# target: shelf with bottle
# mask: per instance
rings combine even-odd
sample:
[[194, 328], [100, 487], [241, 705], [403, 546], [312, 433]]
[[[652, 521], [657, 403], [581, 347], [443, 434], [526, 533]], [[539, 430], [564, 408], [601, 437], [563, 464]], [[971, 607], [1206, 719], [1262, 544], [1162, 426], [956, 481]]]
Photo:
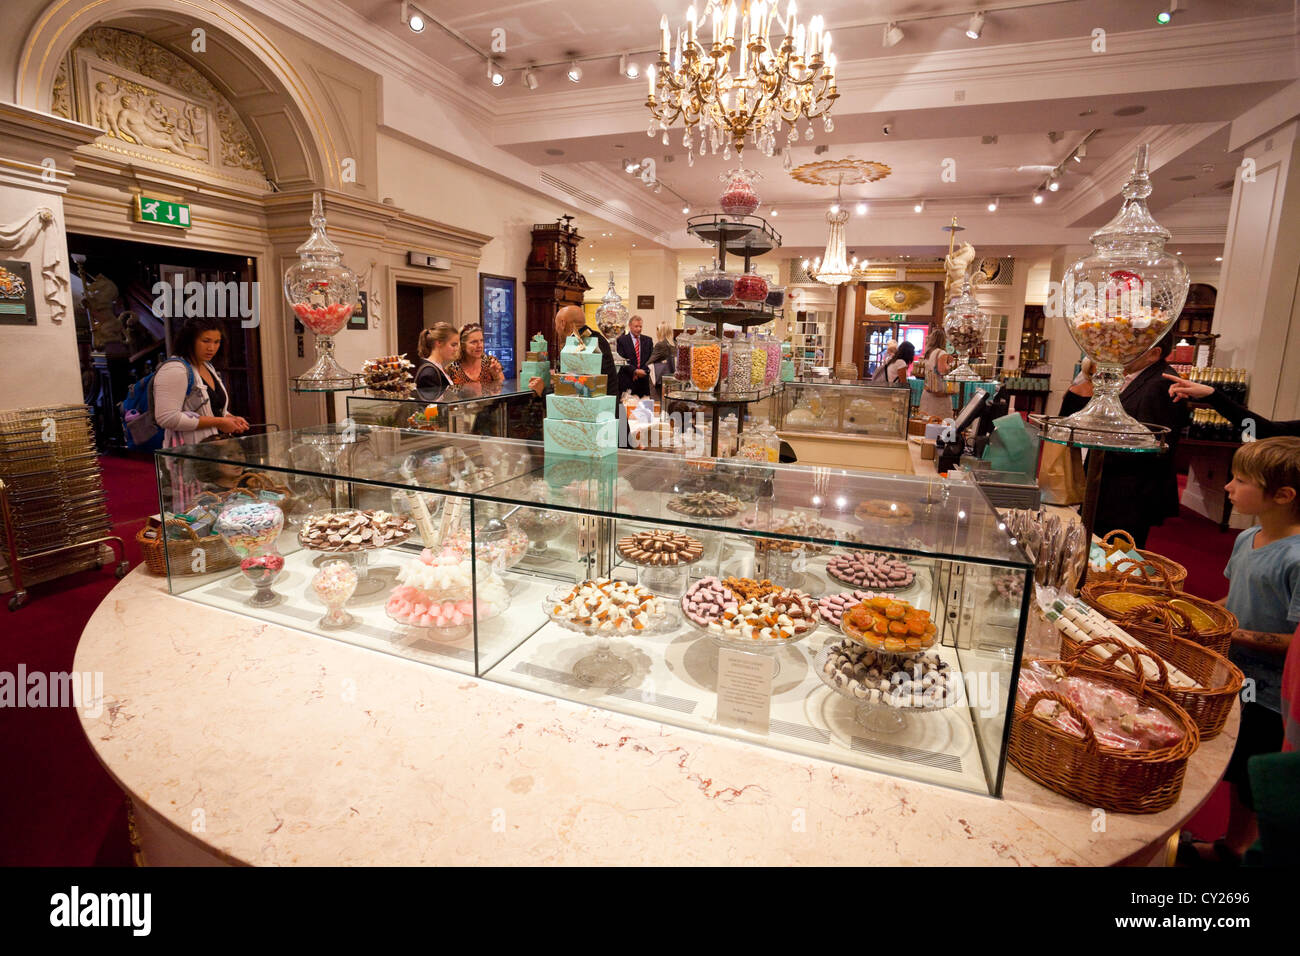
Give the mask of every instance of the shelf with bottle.
[[1210, 385], [1237, 403], [1243, 405], [1247, 404], [1248, 388], [1248, 370], [1243, 368], [1233, 368], [1206, 366], [1171, 365], [1172, 369], [1184, 378], [1194, 382]]
[[1212, 408], [1200, 407], [1192, 409], [1186, 437], [1190, 440], [1219, 442], [1236, 444], [1240, 443], [1240, 436], [1233, 423]]

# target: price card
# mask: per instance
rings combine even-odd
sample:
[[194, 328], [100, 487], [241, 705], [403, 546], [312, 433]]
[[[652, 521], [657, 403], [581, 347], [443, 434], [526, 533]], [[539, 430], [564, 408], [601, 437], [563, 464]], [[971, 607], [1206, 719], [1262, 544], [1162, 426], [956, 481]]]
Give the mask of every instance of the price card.
[[717, 716], [719, 723], [766, 735], [769, 731], [774, 660], [766, 655], [725, 648], [720, 648], [718, 657]]

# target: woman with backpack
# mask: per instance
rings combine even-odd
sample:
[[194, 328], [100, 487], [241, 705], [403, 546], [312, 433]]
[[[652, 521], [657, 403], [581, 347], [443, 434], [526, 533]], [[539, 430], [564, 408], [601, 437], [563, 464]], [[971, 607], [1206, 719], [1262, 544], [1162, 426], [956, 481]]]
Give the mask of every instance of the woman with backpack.
[[221, 321], [217, 318], [195, 317], [186, 321], [176, 338], [172, 356], [158, 368], [154, 376], [152, 402], [154, 421], [165, 430], [164, 447], [195, 444], [217, 434], [239, 434], [248, 430], [249, 424], [244, 418], [230, 413], [228, 391], [212, 363], [220, 347], [223, 333]]

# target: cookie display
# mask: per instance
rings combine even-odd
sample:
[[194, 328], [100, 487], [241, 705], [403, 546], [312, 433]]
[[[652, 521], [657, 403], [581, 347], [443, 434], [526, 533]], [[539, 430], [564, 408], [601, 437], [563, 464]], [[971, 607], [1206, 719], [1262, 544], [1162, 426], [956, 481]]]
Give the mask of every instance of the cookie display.
[[663, 601], [646, 588], [626, 582], [602, 578], [585, 580], [567, 589], [558, 589], [547, 599], [546, 610], [551, 619], [565, 626], [598, 634], [626, 632], [635, 633], [650, 630], [665, 619], [667, 610]]
[[838, 693], [864, 703], [900, 708], [933, 710], [950, 707], [960, 700], [963, 690], [961, 679], [948, 663], [933, 653], [903, 659], [874, 651], [850, 640], [825, 646], [814, 666], [821, 680]]
[[876, 596], [876, 593], [871, 591], [854, 590], [824, 596], [818, 600], [818, 611], [822, 620], [838, 628], [844, 612], [853, 607]]
[[715, 491], [699, 491], [685, 493], [677, 496], [667, 504], [668, 509], [677, 513], [694, 517], [728, 517], [739, 513], [742, 508], [742, 502], [735, 496], [727, 493]]
[[819, 622], [813, 598], [803, 592], [749, 579], [707, 577], [693, 584], [681, 599], [682, 609], [688, 620], [718, 637], [744, 642], [785, 643], [797, 639], [815, 628]]
[[928, 612], [914, 607], [908, 602], [877, 595], [845, 611], [840, 619], [840, 630], [847, 637], [872, 649], [892, 654], [914, 654], [933, 645], [937, 637], [937, 629]]
[[639, 566], [666, 567], [689, 564], [699, 560], [703, 553], [703, 544], [697, 539], [689, 535], [669, 530], [639, 531], [622, 537], [617, 541], [617, 550], [624, 559]]
[[833, 556], [827, 562], [827, 574], [838, 581], [853, 586], [881, 590], [900, 590], [912, 586], [916, 574], [907, 561], [896, 555], [872, 551], [851, 551]]
[[405, 541], [415, 530], [414, 522], [408, 518], [379, 510], [348, 510], [309, 517], [304, 522], [298, 534], [299, 543], [309, 550], [335, 553], [363, 551], [388, 547]]

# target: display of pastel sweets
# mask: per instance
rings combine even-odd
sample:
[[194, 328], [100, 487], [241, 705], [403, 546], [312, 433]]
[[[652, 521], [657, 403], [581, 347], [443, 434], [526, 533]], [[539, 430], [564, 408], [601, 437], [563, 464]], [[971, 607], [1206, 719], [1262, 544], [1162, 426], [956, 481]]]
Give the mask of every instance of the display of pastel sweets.
[[585, 340], [576, 334], [568, 336], [560, 356], [560, 372], [581, 375], [599, 375], [602, 365], [602, 357], [596, 337], [592, 336]]

